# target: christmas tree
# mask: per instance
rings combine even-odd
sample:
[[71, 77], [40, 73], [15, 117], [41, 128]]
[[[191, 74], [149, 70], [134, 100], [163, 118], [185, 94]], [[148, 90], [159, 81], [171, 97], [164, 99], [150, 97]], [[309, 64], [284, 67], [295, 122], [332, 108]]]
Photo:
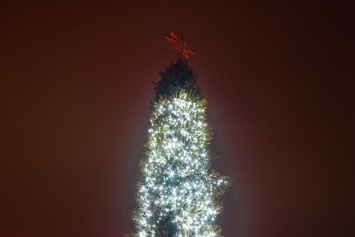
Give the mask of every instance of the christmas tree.
[[212, 169], [208, 147], [211, 137], [211, 129], [207, 123], [206, 112], [206, 102], [197, 83], [197, 76], [189, 66], [186, 59], [182, 59], [182, 53], [177, 60], [160, 73], [161, 80], [155, 84], [156, 97], [151, 107], [150, 127], [148, 131], [147, 156], [141, 163], [141, 178], [138, 184], [137, 200], [138, 208], [134, 213], [134, 219], [138, 237], [154, 237], [158, 236], [171, 237], [205, 237], [220, 236], [221, 231], [216, 222], [216, 216], [221, 211], [222, 207], [218, 200], [218, 196], [222, 194], [228, 184], [228, 180]]

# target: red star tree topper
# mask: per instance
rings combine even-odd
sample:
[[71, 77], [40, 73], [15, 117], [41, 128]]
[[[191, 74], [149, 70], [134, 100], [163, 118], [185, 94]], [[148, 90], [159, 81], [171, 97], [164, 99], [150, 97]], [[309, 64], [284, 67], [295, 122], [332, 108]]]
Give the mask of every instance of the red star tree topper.
[[189, 58], [189, 54], [194, 55], [196, 54], [188, 47], [187, 48], [187, 43], [181, 39], [175, 34], [172, 31], [171, 33], [171, 37], [165, 36], [165, 40], [166, 39], [173, 45], [171, 49], [175, 49], [179, 51], [180, 54], [184, 56], [184, 57], [188, 59]]

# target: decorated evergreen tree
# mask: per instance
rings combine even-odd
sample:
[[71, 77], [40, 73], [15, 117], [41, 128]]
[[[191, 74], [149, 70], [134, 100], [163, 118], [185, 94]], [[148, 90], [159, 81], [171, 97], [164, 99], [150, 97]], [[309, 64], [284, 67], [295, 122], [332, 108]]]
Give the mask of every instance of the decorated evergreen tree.
[[208, 147], [211, 137], [211, 133], [206, 116], [206, 101], [202, 96], [200, 88], [197, 83], [197, 76], [191, 69], [186, 60], [181, 57], [164, 70], [160, 72], [161, 80], [155, 84], [156, 97], [151, 107], [150, 128], [148, 132], [147, 158], [141, 161], [141, 178], [138, 184], [137, 200], [138, 208], [134, 213], [134, 219], [138, 237], [154, 237], [158, 236], [165, 237], [205, 237], [220, 236], [221, 231], [216, 222], [216, 216], [221, 211], [222, 207], [218, 200], [218, 196], [223, 193], [228, 183], [228, 179], [221, 176], [211, 168], [210, 157]]

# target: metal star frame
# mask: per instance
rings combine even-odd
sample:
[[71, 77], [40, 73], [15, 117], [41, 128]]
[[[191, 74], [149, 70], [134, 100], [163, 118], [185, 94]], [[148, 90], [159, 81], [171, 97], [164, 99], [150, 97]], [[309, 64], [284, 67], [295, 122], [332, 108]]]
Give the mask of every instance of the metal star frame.
[[188, 47], [187, 48], [187, 43], [183, 40], [183, 37], [181, 37], [182, 39], [180, 39], [177, 35], [172, 32], [171, 33], [171, 37], [165, 36], [165, 39], [169, 41], [173, 46], [172, 45], [171, 49], [175, 49], [179, 51], [178, 52], [186, 58], [188, 59], [189, 58], [189, 54], [194, 55], [196, 54]]

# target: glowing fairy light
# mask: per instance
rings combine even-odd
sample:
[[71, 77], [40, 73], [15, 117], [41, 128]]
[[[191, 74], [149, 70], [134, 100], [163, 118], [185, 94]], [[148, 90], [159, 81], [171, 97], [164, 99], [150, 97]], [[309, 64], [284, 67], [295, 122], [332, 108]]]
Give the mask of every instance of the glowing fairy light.
[[134, 217], [137, 226], [138, 236], [149, 236], [154, 237], [163, 231], [175, 234], [171, 236], [198, 236], [202, 237], [211, 236], [220, 236], [220, 231], [216, 223], [216, 217], [222, 208], [215, 198], [222, 193], [228, 183], [225, 177], [221, 177], [210, 169], [210, 156], [207, 149], [210, 138], [210, 134], [206, 117], [206, 100], [191, 98], [186, 91], [181, 91], [178, 96], [157, 100], [152, 106], [151, 120], [151, 127], [148, 131], [148, 148], [147, 157], [142, 164], [142, 173], [144, 177], [139, 183], [137, 196], [139, 208]]

